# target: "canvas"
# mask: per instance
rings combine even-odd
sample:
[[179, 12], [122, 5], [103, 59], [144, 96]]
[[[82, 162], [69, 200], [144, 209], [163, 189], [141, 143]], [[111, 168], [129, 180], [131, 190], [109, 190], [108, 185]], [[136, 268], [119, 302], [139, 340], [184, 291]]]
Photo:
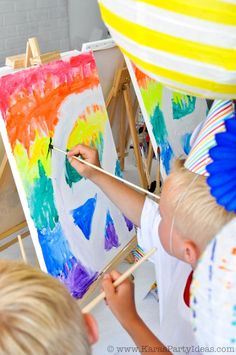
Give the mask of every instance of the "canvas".
[[0, 80], [0, 88], [1, 132], [16, 183], [39, 261], [42, 269], [64, 282], [73, 296], [81, 298], [90, 285], [104, 268], [130, 240], [134, 234], [133, 226], [93, 183], [79, 175], [71, 166], [66, 156], [55, 151], [49, 152], [50, 139], [57, 148], [67, 151], [80, 142], [97, 148], [102, 167], [111, 172], [120, 175], [119, 163], [117, 158], [94, 59], [92, 53], [86, 53], [64, 59], [50, 64], [4, 76]]
[[172, 91], [160, 83], [151, 78], [134, 65], [127, 57], [126, 60], [127, 64], [136, 93], [154, 150], [157, 155], [157, 147], [160, 147], [161, 155], [161, 171], [164, 178], [170, 171], [172, 159], [175, 157], [186, 157], [190, 149], [190, 139], [193, 131], [197, 126], [201, 122], [206, 118], [207, 112], [207, 107], [206, 100]]

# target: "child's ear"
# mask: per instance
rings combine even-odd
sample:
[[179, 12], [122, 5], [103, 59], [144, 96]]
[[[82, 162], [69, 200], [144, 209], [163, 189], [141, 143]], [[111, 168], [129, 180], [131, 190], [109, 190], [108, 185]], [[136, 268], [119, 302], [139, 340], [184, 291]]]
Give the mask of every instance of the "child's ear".
[[188, 241], [184, 241], [184, 261], [192, 265], [193, 267], [197, 262], [199, 258], [200, 254], [200, 253], [199, 249], [196, 244], [192, 241], [186, 240]]
[[86, 326], [88, 338], [91, 345], [97, 342], [98, 338], [98, 328], [96, 320], [95, 320], [91, 314], [83, 314], [84, 320]]

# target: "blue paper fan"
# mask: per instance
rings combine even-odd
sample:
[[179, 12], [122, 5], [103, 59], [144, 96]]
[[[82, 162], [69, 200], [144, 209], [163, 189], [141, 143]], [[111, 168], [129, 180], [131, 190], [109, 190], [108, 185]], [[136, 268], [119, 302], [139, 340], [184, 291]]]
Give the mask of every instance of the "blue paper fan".
[[217, 203], [223, 206], [227, 211], [232, 212], [232, 211], [236, 212], [236, 115], [234, 117], [225, 121], [225, 127], [226, 131], [221, 133], [216, 134], [215, 138], [216, 142], [216, 146], [209, 150], [209, 154], [211, 159], [212, 159], [212, 163], [208, 165], [206, 169], [210, 175], [207, 180], [207, 182], [210, 187], [211, 194], [216, 198]]

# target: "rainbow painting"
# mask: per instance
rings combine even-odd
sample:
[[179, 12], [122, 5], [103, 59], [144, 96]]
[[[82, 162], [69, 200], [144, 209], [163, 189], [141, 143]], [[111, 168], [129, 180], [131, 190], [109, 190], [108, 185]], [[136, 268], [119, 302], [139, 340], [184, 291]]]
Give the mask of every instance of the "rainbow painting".
[[207, 105], [205, 100], [172, 91], [164, 86], [160, 83], [154, 80], [144, 73], [127, 58], [126, 61], [134, 87], [153, 147], [156, 155], [157, 153], [157, 148], [160, 147], [161, 161], [161, 169], [163, 177], [169, 174], [173, 157], [185, 156], [188, 154], [190, 147], [189, 143], [192, 132], [199, 123], [206, 118], [207, 110]]
[[50, 151], [49, 146], [51, 139], [55, 146], [67, 151], [77, 144], [81, 143], [97, 148], [102, 167], [113, 173], [119, 171], [118, 161], [93, 55], [88, 53], [73, 56], [69, 55], [62, 60], [41, 66], [13, 73], [0, 78], [1, 112], [0, 124], [1, 132], [35, 248], [41, 268], [62, 281], [74, 297], [81, 298], [103, 269], [130, 240], [134, 233], [133, 226], [93, 183], [79, 175], [71, 166], [66, 156], [55, 151]]

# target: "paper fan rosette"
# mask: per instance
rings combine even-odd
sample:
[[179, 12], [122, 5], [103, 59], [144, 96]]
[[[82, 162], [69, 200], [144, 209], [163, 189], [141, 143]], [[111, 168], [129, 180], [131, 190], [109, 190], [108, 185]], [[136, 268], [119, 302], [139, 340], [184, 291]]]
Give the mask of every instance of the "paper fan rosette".
[[236, 2], [232, 0], [159, 0], [99, 0], [101, 12], [104, 21], [109, 29], [112, 36], [123, 52], [141, 69], [156, 80], [176, 90], [197, 96], [213, 98], [228, 99], [236, 98]]
[[225, 132], [219, 133], [215, 136], [216, 146], [209, 150], [209, 155], [212, 161], [206, 168], [210, 176], [208, 177], [207, 182], [210, 187], [211, 194], [216, 198], [217, 203], [223, 206], [227, 211], [232, 212], [236, 212], [236, 118], [234, 115], [234, 118], [230, 120], [225, 121]]
[[213, 348], [222, 347], [234, 347], [234, 353], [236, 350], [236, 237], [236, 219], [233, 219], [229, 224], [225, 226], [212, 242], [208, 246], [201, 258], [194, 273], [191, 288], [191, 306], [193, 318], [193, 326], [197, 342], [201, 346]]
[[185, 162], [185, 167], [189, 170], [199, 175], [208, 176], [207, 165], [212, 162], [211, 158], [209, 155], [209, 150], [216, 145], [215, 137], [217, 133], [225, 131], [225, 122], [231, 121], [234, 114], [234, 103], [230, 100], [225, 101], [223, 100], [215, 100], [210, 110], [206, 119], [203, 123], [197, 136], [194, 141], [193, 145], [189, 154]]

